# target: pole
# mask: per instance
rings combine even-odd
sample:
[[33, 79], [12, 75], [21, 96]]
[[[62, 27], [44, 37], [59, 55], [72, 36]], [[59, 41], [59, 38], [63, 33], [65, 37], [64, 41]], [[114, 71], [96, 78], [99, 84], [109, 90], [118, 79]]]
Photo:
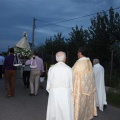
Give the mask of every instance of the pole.
[[32, 53], [34, 50], [34, 36], [35, 24], [36, 19], [34, 17], [33, 20], [33, 25], [32, 38]]

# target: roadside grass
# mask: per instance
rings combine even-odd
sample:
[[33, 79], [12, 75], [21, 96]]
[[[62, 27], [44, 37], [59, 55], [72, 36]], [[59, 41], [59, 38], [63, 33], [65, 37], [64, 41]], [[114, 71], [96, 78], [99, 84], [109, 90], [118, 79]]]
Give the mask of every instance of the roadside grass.
[[109, 91], [106, 92], [107, 98], [107, 100], [108, 104], [109, 104], [116, 107], [120, 108], [120, 92], [118, 91], [119, 92], [109, 90]]

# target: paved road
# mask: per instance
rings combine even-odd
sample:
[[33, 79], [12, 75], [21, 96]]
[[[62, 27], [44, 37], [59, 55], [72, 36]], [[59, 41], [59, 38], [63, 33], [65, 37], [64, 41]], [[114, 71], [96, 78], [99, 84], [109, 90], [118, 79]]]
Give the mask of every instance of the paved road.
[[[20, 80], [20, 76], [18, 73], [17, 77], [16, 86], [15, 97], [11, 98], [6, 98], [5, 95], [5, 91], [4, 80], [2, 79], [0, 79], [0, 120], [44, 120], [46, 119], [46, 115], [47, 101], [48, 97], [45, 90], [43, 90], [39, 89], [39, 93], [38, 96], [29, 96], [29, 89], [23, 87], [23, 82], [21, 78]], [[102, 112], [98, 110], [98, 116], [93, 119], [94, 120], [120, 120], [120, 109], [113, 107], [108, 105], [107, 109], [103, 112]]]

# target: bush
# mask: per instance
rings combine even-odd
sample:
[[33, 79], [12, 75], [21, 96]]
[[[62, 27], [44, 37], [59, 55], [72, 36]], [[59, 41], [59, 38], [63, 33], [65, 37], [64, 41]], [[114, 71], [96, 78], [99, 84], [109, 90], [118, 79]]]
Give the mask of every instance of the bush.
[[105, 74], [105, 85], [111, 87], [112, 87], [118, 90], [120, 89], [120, 73], [119, 75], [120, 71], [115, 71], [113, 72], [111, 82], [110, 79], [110, 73], [107, 71]]
[[107, 102], [112, 105], [118, 107], [120, 107], [120, 92], [118, 91], [114, 91], [110, 90], [108, 91], [107, 92]]

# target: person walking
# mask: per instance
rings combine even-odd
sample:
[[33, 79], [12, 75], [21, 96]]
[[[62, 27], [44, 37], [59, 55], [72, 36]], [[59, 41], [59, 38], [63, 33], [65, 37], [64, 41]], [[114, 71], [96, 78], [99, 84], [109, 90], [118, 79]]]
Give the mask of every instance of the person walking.
[[72, 99], [73, 85], [73, 81], [72, 70], [69, 66], [65, 64], [66, 60], [66, 54], [64, 52], [60, 51], [61, 52], [56, 53], [56, 61], [59, 62], [55, 64], [49, 68], [48, 75], [46, 91], [47, 90], [49, 94], [49, 96], [47, 109], [47, 113], [46, 120], [74, 120], [74, 113]]
[[27, 59], [24, 65], [23, 70], [23, 79], [24, 87], [25, 87], [29, 88], [29, 84], [30, 72], [31, 68], [30, 67], [30, 58], [28, 56]]
[[77, 60], [72, 68], [73, 70], [73, 76], [74, 80], [73, 95], [74, 111], [74, 120], [89, 120], [93, 119], [94, 116], [97, 116], [97, 112], [96, 105], [95, 96], [96, 86], [94, 76], [92, 65], [91, 61], [90, 60], [87, 56], [87, 49], [84, 47], [80, 47], [78, 51], [78, 60]]
[[13, 97], [15, 92], [15, 88], [16, 76], [16, 69], [17, 69], [14, 65], [13, 67], [15, 57], [14, 54], [14, 48], [10, 48], [9, 50], [9, 54], [5, 59], [2, 72], [2, 77], [6, 79], [6, 83], [7, 93], [7, 97]]
[[32, 57], [28, 63], [32, 64], [30, 65], [31, 69], [30, 76], [30, 94], [28, 95], [33, 96], [38, 94], [39, 83], [40, 75], [42, 75], [44, 71], [44, 66], [43, 61], [40, 57], [39, 59], [38, 52], [35, 51], [34, 54], [33, 59]]
[[93, 66], [94, 64], [93, 69], [95, 77], [96, 85], [96, 102], [97, 108], [98, 106], [100, 110], [103, 111], [103, 108], [107, 106], [106, 95], [104, 79], [104, 70], [103, 66], [99, 63], [99, 59], [94, 59], [93, 62]]

